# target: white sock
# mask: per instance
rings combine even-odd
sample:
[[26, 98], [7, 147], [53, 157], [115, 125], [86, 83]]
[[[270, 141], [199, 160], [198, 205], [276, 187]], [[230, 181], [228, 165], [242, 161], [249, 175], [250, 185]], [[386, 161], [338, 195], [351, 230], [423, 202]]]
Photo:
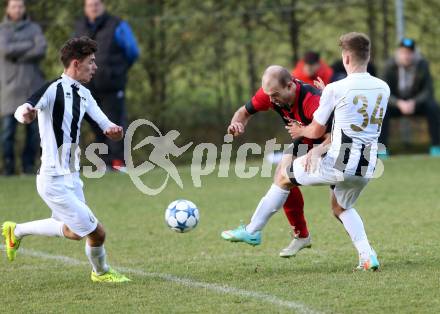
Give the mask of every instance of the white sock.
[[350, 236], [352, 241], [358, 252], [361, 257], [369, 257], [371, 253], [371, 247], [368, 241], [364, 226], [361, 218], [355, 209], [351, 208], [342, 212], [339, 216], [339, 218], [342, 222], [346, 230]]
[[262, 198], [257, 207], [251, 219], [251, 222], [246, 226], [246, 230], [251, 233], [262, 230], [270, 218], [278, 209], [282, 207], [286, 200], [291, 190], [285, 190], [281, 188], [274, 184], [273, 183], [266, 195]]
[[103, 244], [101, 247], [90, 247], [86, 240], [85, 251], [85, 252], [93, 268], [93, 270], [96, 274], [101, 275], [105, 273], [109, 270], [109, 266], [106, 262], [106, 252]]
[[41, 235], [51, 237], [64, 237], [63, 231], [63, 227], [64, 223], [51, 218], [47, 219], [39, 220], [25, 223], [17, 224], [14, 233], [17, 238], [21, 238], [28, 235]]

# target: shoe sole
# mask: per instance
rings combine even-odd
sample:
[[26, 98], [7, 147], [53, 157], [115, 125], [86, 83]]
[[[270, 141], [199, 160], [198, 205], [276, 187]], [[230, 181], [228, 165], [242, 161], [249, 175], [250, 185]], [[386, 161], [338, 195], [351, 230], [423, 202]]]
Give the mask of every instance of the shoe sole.
[[241, 242], [244, 243], [248, 244], [252, 246], [256, 246], [261, 244], [261, 241], [257, 243], [258, 242], [250, 242], [240, 239], [236, 238], [229, 234], [223, 232], [221, 235], [222, 239], [223, 239], [230, 242], [237, 243]]
[[309, 249], [312, 247], [312, 244], [309, 245], [305, 246], [298, 251], [294, 254], [288, 255], [282, 255], [282, 253], [279, 254], [280, 257], [285, 258], [295, 257], [297, 253], [298, 254], [300, 250], [301, 252], [301, 250], [306, 248]]
[[128, 279], [130, 280], [118, 281], [112, 281], [106, 280], [108, 281], [102, 280], [96, 280], [92, 279], [90, 280], [94, 283], [100, 284], [99, 283], [110, 284], [114, 284], [130, 282], [133, 280]]
[[354, 267], [353, 272], [380, 272], [380, 268], [378, 265], [377, 267], [373, 267], [369, 269], [359, 268], [355, 268]]
[[252, 246], [256, 246], [261, 244], [262, 243], [257, 243], [249, 242], [238, 239], [232, 238], [234, 239], [227, 239], [223, 238], [223, 239], [232, 243], [244, 243]]
[[374, 272], [379, 271], [380, 266], [378, 265], [374, 266], [373, 266], [369, 269], [366, 271], [370, 271]]
[[373, 272], [380, 271], [380, 264], [376, 265], [375, 265], [371, 267], [370, 267], [367, 269], [363, 267], [359, 266], [353, 269], [354, 272], [359, 271], [369, 272]]

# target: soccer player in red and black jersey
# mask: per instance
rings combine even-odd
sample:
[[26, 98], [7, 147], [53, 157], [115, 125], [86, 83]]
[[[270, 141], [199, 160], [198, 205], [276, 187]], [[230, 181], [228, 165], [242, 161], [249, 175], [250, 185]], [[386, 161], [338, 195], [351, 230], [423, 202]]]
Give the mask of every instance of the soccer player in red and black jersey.
[[[260, 111], [274, 110], [280, 115], [287, 126], [292, 123], [299, 123], [303, 125], [309, 125], [313, 119], [313, 115], [319, 104], [321, 90], [293, 78], [288, 70], [280, 66], [271, 66], [265, 70], [265, 74], [269, 73], [273, 71], [280, 74], [279, 88], [272, 88], [269, 92], [260, 88], [248, 103], [237, 110], [234, 115], [228, 128], [228, 133], [238, 136], [244, 132], [246, 126], [252, 115]], [[304, 215], [304, 201], [299, 187], [293, 187], [290, 192], [286, 201], [283, 207], [286, 215], [293, 229], [294, 238], [290, 244], [280, 252], [280, 257], [288, 257], [295, 256], [298, 251], [304, 248], [311, 247], [311, 238], [309, 233]], [[222, 236], [225, 240], [236, 241], [242, 241], [254, 245], [260, 244], [261, 238], [259, 230], [263, 227], [257, 213], [253, 216], [250, 224], [242, 228], [246, 234], [243, 239], [239, 239], [233, 234], [228, 231], [223, 232]], [[308, 149], [312, 148], [313, 144], [322, 142], [319, 140], [312, 140], [307, 138], [303, 138], [294, 142], [286, 152], [284, 152], [283, 158], [293, 158], [298, 157], [307, 153]], [[275, 172], [275, 177], [281, 174], [280, 162]], [[322, 81], [315, 82], [319, 88], [323, 88]]]

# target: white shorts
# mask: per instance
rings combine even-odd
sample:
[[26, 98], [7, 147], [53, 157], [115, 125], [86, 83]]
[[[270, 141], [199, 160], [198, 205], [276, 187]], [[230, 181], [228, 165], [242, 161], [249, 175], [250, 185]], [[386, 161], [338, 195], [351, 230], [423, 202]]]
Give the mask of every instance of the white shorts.
[[82, 238], [95, 230], [98, 222], [94, 215], [85, 202], [83, 190], [83, 184], [78, 172], [67, 175], [61, 176], [52, 176], [41, 174], [37, 175], [37, 189], [39, 194], [52, 211], [52, 218], [62, 222], [73, 232]]
[[312, 185], [328, 185], [332, 187], [338, 204], [345, 209], [349, 209], [352, 208], [362, 191], [368, 183], [370, 179], [359, 176], [345, 175], [334, 168], [332, 160], [324, 157], [319, 160], [317, 167], [313, 172], [306, 172], [303, 163], [306, 156], [304, 156], [293, 160], [293, 177], [291, 180], [305, 186]]

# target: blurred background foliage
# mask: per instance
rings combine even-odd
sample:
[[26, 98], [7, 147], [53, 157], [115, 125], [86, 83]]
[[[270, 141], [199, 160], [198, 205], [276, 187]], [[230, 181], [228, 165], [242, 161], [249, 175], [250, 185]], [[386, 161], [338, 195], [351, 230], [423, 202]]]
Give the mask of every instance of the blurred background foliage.
[[[108, 11], [128, 21], [136, 34], [141, 50], [141, 57], [130, 72], [127, 93], [127, 106], [130, 122], [141, 117], [154, 122], [163, 133], [175, 128], [181, 132], [180, 143], [188, 141], [222, 143], [226, 128], [234, 111], [246, 102], [259, 86], [261, 75], [265, 67], [271, 64], [279, 64], [292, 69], [295, 62], [306, 51], [312, 49], [320, 52], [323, 59], [330, 64], [339, 58], [338, 38], [343, 32], [360, 31], [369, 34], [372, 41], [372, 60], [380, 73], [386, 59], [393, 54], [397, 44], [395, 25], [395, 2], [390, 0], [247, 0], [240, 1], [224, 0], [193, 1], [189, 0], [105, 0]], [[32, 19], [42, 26], [48, 42], [48, 54], [42, 65], [47, 79], [58, 76], [62, 69], [58, 60], [58, 49], [71, 35], [74, 20], [82, 14], [83, 1], [79, 0], [27, 0], [28, 12]], [[405, 15], [406, 35], [415, 39], [421, 52], [431, 62], [431, 70], [437, 85], [435, 94], [439, 95], [440, 45], [439, 37], [440, 21], [436, 15], [440, 10], [440, 0], [405, 0]], [[287, 137], [276, 114], [260, 115], [251, 123], [245, 139], [260, 142], [275, 136]], [[85, 139], [91, 138], [90, 130], [86, 130]]]

